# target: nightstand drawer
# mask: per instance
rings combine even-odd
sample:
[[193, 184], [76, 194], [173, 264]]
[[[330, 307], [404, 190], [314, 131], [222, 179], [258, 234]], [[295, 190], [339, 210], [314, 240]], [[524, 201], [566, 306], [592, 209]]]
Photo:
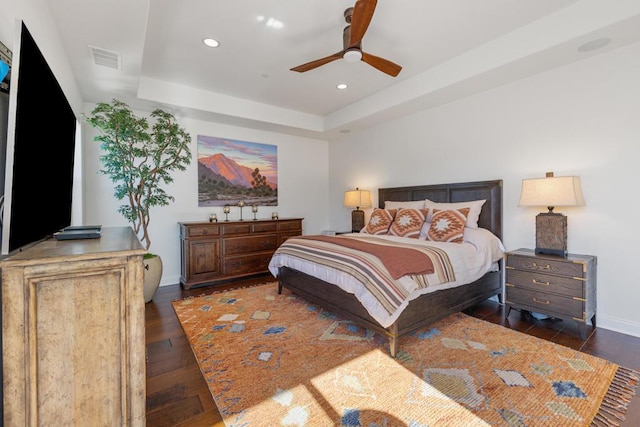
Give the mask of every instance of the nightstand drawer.
[[534, 291], [558, 294], [563, 296], [572, 297], [584, 298], [584, 281], [569, 277], [557, 276], [535, 272], [509, 269], [506, 274], [506, 285], [529, 289]]
[[585, 264], [577, 262], [568, 262], [565, 260], [555, 260], [544, 257], [536, 257], [515, 255], [509, 254], [507, 257], [507, 262], [505, 266], [517, 269], [529, 271], [533, 271], [550, 274], [554, 274], [571, 277], [584, 278], [586, 277], [586, 273]]
[[529, 290], [520, 288], [508, 287], [506, 291], [506, 303], [517, 305], [534, 311], [538, 311], [546, 313], [557, 313], [565, 316], [569, 316], [578, 319], [584, 319], [584, 302], [576, 299]]

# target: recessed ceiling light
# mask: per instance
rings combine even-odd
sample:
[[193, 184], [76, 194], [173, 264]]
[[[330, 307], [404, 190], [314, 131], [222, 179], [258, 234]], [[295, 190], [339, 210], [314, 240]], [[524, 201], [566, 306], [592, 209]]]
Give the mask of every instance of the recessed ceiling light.
[[338, 90], [343, 90], [349, 87], [347, 86], [349, 85], [342, 83], [341, 83], [336, 86]]
[[599, 49], [606, 46], [611, 43], [611, 39], [607, 38], [600, 38], [585, 43], [578, 47], [578, 51], [581, 52], [587, 52]]
[[219, 42], [216, 40], [212, 38], [206, 38], [202, 40], [204, 41], [203, 42], [206, 46], [214, 48], [219, 46]]

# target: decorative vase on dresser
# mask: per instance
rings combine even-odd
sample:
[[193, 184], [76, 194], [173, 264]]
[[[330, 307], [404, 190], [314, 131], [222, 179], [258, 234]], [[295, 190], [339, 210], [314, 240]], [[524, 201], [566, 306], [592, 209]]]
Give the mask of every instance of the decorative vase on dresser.
[[5, 426], [145, 426], [146, 377], [145, 372], [145, 308], [143, 294], [143, 256], [146, 252], [130, 227], [104, 227], [100, 239], [64, 240], [48, 239], [0, 261], [2, 277], [3, 389], [4, 414], [3, 421]]
[[506, 253], [506, 270], [505, 303], [508, 307], [506, 314], [507, 318], [513, 306], [529, 311], [545, 314], [555, 318], [571, 321], [576, 321], [579, 327], [581, 339], [586, 340], [586, 323], [591, 321], [593, 327], [596, 328], [596, 297], [597, 257], [590, 255], [569, 254], [565, 257], [552, 255], [536, 254], [532, 249], [520, 249]]

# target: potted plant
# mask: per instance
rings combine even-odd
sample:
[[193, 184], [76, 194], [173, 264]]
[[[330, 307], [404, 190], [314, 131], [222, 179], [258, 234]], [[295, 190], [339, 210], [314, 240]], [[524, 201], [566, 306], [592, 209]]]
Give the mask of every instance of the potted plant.
[[[151, 240], [148, 229], [151, 207], [164, 206], [175, 200], [161, 186], [173, 182], [172, 171], [184, 171], [191, 161], [190, 143], [191, 139], [190, 135], [178, 125], [173, 115], [160, 109], [153, 110], [149, 118], [136, 116], [126, 103], [113, 99], [111, 103], [98, 103], [86, 119], [87, 123], [101, 132], [94, 140], [101, 143], [101, 148], [104, 153], [99, 157], [104, 167], [99, 172], [108, 176], [114, 184], [114, 196], [119, 200], [125, 199], [126, 203], [121, 205], [118, 210], [130, 223], [148, 252], [151, 245]], [[145, 302], [151, 301], [159, 285], [162, 273], [162, 260], [157, 254], [147, 253], [144, 258], [145, 268]]]

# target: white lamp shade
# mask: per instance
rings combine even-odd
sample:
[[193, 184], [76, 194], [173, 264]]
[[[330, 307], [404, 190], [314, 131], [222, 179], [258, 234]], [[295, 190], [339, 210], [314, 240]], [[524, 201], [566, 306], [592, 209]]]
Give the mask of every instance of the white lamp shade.
[[519, 206], [545, 206], [549, 207], [568, 206], [581, 206], [585, 205], [580, 183], [580, 178], [576, 176], [552, 177], [533, 179], [522, 179], [522, 188]]
[[355, 189], [357, 190], [346, 191], [344, 197], [344, 201], [343, 205], [346, 207], [356, 208], [363, 207], [371, 207], [371, 198], [369, 190], [363, 190]]

